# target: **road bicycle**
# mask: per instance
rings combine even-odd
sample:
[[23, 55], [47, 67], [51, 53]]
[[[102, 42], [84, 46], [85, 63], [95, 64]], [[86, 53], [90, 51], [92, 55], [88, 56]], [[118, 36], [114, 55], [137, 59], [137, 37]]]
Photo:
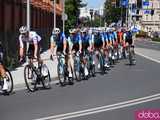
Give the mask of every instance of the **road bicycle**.
[[14, 83], [13, 85], [13, 80], [12, 76], [10, 72], [7, 68], [5, 68], [6, 74], [6, 80], [8, 85], [8, 89], [4, 91], [5, 90], [2, 90], [4, 83], [3, 77], [1, 75], [0, 78], [0, 89], [1, 93], [8, 94], [12, 93], [13, 91]]
[[88, 52], [87, 57], [87, 63], [89, 74], [89, 76], [95, 77], [95, 73], [96, 73], [95, 69], [94, 56], [94, 52]]
[[77, 81], [86, 80], [89, 78], [87, 77], [89, 76], [85, 75], [85, 69], [87, 69], [87, 64], [84, 63], [84, 59], [86, 62], [85, 58], [86, 60], [86, 56], [82, 53], [76, 52], [74, 56], [74, 70], [75, 76]]
[[63, 54], [64, 53], [59, 53], [57, 54], [58, 60], [57, 71], [59, 82], [61, 86], [65, 86], [68, 80], [68, 82], [71, 86], [73, 83], [73, 70], [71, 70], [72, 72], [72, 78], [69, 78], [69, 76], [68, 67], [66, 63], [67, 59], [68, 56]]
[[135, 59], [134, 46], [133, 45], [129, 45], [128, 48], [128, 56], [129, 64], [131, 65], [135, 65], [136, 63], [135, 64]]
[[42, 64], [44, 63], [42, 61], [38, 61], [38, 65], [38, 66], [37, 68], [34, 64], [34, 62], [37, 62], [37, 61], [35, 61], [29, 60], [29, 63], [25, 66], [24, 71], [24, 77], [26, 86], [29, 91], [34, 92], [36, 89], [37, 91], [37, 85], [43, 84], [42, 85], [44, 89], [49, 89], [51, 88], [50, 81], [51, 83], [50, 73], [48, 68], [46, 64]]
[[101, 50], [100, 48], [98, 51], [99, 52], [98, 56], [100, 67], [101, 74], [105, 74], [106, 70], [105, 63], [105, 59], [104, 54]]

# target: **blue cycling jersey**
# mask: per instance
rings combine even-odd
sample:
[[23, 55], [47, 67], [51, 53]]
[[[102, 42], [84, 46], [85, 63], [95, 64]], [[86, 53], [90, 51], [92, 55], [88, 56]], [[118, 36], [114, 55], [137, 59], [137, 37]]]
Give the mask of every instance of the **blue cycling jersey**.
[[113, 34], [111, 33], [110, 32], [108, 36], [110, 41], [113, 41]]
[[114, 39], [117, 39], [117, 32], [115, 31], [113, 32], [114, 36]]
[[100, 35], [102, 42], [105, 40], [104, 35], [103, 33], [100, 33]]
[[82, 42], [86, 44], [87, 43], [89, 43], [90, 36], [87, 34], [86, 34], [82, 36]]
[[78, 33], [74, 35], [73, 38], [73, 43], [76, 44], [77, 44], [82, 41], [82, 38], [80, 33]]

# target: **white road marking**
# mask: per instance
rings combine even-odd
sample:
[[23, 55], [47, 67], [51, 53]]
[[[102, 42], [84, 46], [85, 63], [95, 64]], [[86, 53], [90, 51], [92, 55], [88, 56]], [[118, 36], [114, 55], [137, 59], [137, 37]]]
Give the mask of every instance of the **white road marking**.
[[152, 58], [148, 56], [141, 54], [143, 53], [136, 52], [136, 54], [141, 56], [145, 58], [155, 62], [160, 63], [160, 61]]
[[64, 114], [56, 115], [51, 116], [37, 119], [34, 120], [61, 120], [73, 118], [84, 116], [93, 114], [102, 112], [114, 110], [127, 107], [136, 105], [152, 101], [157, 100], [159, 100], [160, 98], [160, 93], [158, 94], [157, 94], [141, 98], [131, 100], [127, 101], [114, 104], [110, 105], [103, 106], [101, 107], [93, 108], [85, 110], [74, 112]]

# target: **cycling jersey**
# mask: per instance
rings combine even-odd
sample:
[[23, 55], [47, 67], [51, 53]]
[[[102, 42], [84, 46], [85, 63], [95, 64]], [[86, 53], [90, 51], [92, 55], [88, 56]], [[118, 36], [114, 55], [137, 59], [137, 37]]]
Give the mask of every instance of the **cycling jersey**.
[[56, 42], [57, 46], [57, 50], [58, 52], [62, 52], [63, 50], [63, 45], [65, 40], [66, 42], [66, 37], [64, 33], [63, 32], [58, 36], [57, 37]]
[[89, 37], [93, 37], [88, 35], [89, 34], [84, 34], [82, 37], [82, 43], [83, 49], [87, 49], [89, 45], [92, 38]]
[[79, 44], [82, 43], [82, 38], [80, 33], [76, 33], [73, 37], [72, 39], [73, 43], [73, 49], [76, 51], [80, 50], [79, 49]]
[[108, 37], [108, 33], [106, 33], [108, 32], [104, 33], [105, 38], [105, 42], [108, 42], [109, 41]]
[[114, 40], [117, 40], [117, 32], [115, 31], [113, 32], [114, 38]]
[[127, 42], [131, 45], [133, 42], [132, 36], [132, 32], [131, 31], [127, 31], [126, 36], [126, 42]]
[[30, 44], [37, 44], [41, 41], [41, 37], [35, 32], [34, 31], [30, 31], [29, 34], [29, 39], [28, 36], [22, 35], [22, 33], [19, 37], [19, 41], [21, 49], [22, 48], [24, 48], [24, 46], [23, 42], [26, 42]]
[[118, 32], [118, 43], [121, 43], [123, 39], [123, 32]]
[[41, 40], [41, 37], [34, 31], [30, 31], [29, 34], [29, 39], [28, 36], [22, 35], [22, 33], [19, 37], [20, 48], [24, 48], [24, 42], [25, 42], [29, 43], [29, 47], [27, 52], [28, 54], [29, 59], [36, 57], [34, 55], [34, 51], [35, 49], [34, 44], [37, 44], [38, 45], [37, 56], [39, 59], [40, 55], [40, 44], [39, 44]]
[[95, 35], [95, 40], [94, 45], [96, 48], [100, 48], [103, 44], [104, 38], [102, 33], [99, 33]]
[[112, 42], [114, 38], [114, 35], [111, 33], [109, 33], [108, 37], [110, 42]]
[[57, 46], [57, 40], [58, 42], [57, 37], [57, 35], [56, 34], [52, 34], [52, 36], [50, 38], [50, 43], [55, 43]]

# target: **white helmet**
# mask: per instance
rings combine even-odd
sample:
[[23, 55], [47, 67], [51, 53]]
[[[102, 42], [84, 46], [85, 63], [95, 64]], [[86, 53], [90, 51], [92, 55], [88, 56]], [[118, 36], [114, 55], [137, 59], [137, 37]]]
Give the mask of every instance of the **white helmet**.
[[20, 33], [22, 34], [27, 32], [28, 30], [26, 26], [21, 26], [19, 30]]
[[55, 28], [54, 30], [53, 28], [52, 34], [59, 34], [60, 33], [60, 29], [59, 28]]
[[76, 29], [71, 29], [70, 28], [69, 33], [71, 33], [71, 34], [76, 32]]

